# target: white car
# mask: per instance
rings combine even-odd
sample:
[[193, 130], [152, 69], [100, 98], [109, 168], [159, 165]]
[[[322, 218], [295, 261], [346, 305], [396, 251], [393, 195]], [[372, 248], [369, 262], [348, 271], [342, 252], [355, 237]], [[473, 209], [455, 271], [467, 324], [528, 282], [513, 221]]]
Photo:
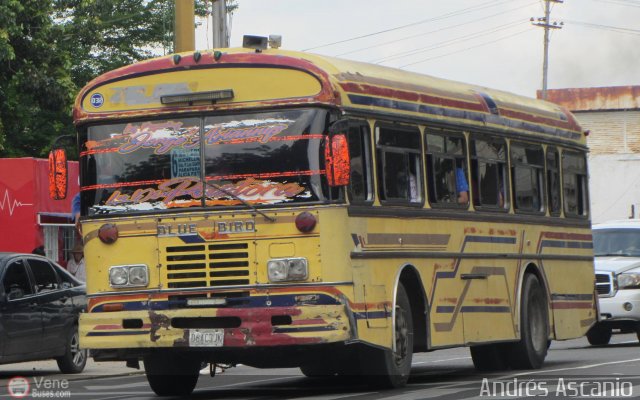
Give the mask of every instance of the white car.
[[613, 221], [593, 226], [593, 241], [595, 261], [596, 287], [599, 298], [600, 321], [587, 333], [587, 339], [591, 345], [606, 345], [610, 340], [613, 329], [618, 329], [623, 332], [636, 332], [640, 341], [640, 219]]

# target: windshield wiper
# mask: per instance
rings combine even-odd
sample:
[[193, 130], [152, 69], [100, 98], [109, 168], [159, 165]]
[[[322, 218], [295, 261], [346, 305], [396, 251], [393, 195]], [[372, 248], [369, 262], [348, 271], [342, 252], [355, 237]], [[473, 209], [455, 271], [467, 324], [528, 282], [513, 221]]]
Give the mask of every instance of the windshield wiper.
[[276, 220], [275, 218], [270, 216], [263, 212], [253, 205], [235, 194], [227, 190], [216, 184], [210, 183], [205, 180], [204, 183], [209, 186], [239, 201], [244, 205], [262, 216], [266, 219], [271, 222], [275, 222]]

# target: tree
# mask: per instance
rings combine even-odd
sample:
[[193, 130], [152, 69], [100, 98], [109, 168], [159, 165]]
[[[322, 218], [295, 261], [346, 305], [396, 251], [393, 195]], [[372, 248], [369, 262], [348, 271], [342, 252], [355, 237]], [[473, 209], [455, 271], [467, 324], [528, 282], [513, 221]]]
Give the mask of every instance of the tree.
[[76, 87], [71, 80], [68, 71], [71, 66], [69, 55], [57, 46], [62, 33], [58, 26], [52, 25], [49, 15], [52, 11], [51, 5], [48, 1], [34, 0], [4, 0], [0, 5], [0, 150], [0, 156], [13, 157], [32, 155], [43, 155], [50, 139], [66, 131], [71, 124], [70, 112]]
[[[1, 0], [0, 5], [0, 157], [45, 156], [51, 143], [58, 135], [73, 133], [71, 114], [75, 95], [90, 80], [107, 71], [145, 59], [173, 52], [174, 0]], [[196, 0], [196, 15], [207, 16], [210, 0]], [[227, 0], [233, 10], [236, 6], [235, 2]]]

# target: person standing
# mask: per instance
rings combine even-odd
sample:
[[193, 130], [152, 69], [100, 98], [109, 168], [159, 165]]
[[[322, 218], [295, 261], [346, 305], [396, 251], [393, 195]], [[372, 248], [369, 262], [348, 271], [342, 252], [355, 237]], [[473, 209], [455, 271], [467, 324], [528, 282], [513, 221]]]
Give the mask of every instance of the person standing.
[[71, 251], [72, 256], [69, 260], [67, 266], [67, 270], [77, 279], [83, 282], [86, 282], [86, 272], [84, 256], [83, 251], [83, 247], [81, 243], [77, 243]]

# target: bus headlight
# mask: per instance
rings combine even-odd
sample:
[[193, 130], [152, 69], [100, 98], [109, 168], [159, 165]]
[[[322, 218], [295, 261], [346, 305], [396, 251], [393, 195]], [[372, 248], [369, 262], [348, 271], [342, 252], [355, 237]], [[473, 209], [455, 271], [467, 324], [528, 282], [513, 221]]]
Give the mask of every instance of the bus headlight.
[[144, 287], [148, 285], [149, 278], [147, 265], [126, 265], [124, 266], [114, 266], [109, 269], [109, 274], [110, 286], [115, 288], [130, 287]]
[[308, 262], [306, 258], [283, 258], [281, 259], [275, 259], [269, 260], [267, 264], [269, 282], [301, 281], [308, 279]]

